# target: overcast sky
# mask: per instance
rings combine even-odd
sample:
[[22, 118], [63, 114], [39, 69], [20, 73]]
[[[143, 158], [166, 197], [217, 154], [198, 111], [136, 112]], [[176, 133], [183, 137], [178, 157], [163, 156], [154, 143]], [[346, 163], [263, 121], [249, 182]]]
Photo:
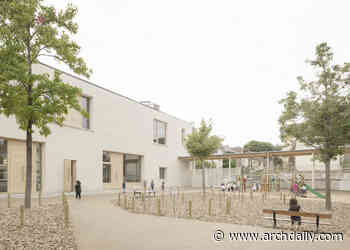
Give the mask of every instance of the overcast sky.
[[[315, 47], [318, 43], [327, 42], [334, 50], [336, 63], [350, 62], [349, 14], [350, 2], [345, 0], [331, 1], [319, 1], [243, 0], [128, 0], [106, 1], [61, 0], [59, 1], [48, 1], [60, 8], [72, 1], [79, 9], [78, 17], [79, 33], [74, 39], [82, 46], [81, 54], [94, 73], [89, 81], [139, 101], [150, 100], [160, 105], [161, 110], [188, 121], [194, 121], [197, 126], [202, 118], [214, 120], [214, 133], [225, 137], [224, 143], [233, 146], [242, 146], [250, 140], [267, 141], [280, 144], [279, 135], [278, 118], [281, 112], [281, 105], [277, 103], [288, 91], [300, 89], [295, 77], [301, 75], [308, 79], [313, 76], [310, 66], [305, 64], [305, 60], [313, 58]], [[49, 60], [43, 61], [66, 71], [66, 67]]]

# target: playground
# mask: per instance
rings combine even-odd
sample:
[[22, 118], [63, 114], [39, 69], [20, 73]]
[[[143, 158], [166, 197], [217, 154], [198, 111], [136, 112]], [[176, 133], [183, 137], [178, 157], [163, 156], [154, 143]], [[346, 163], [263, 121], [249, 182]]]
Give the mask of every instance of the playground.
[[[180, 218], [192, 219], [211, 222], [258, 226], [272, 228], [272, 221], [264, 219], [263, 209], [281, 209], [288, 210], [289, 206], [289, 199], [296, 196], [291, 192], [241, 192], [237, 191], [231, 192], [224, 192], [218, 189], [210, 189], [205, 196], [200, 192], [179, 191], [175, 193], [164, 192], [154, 196], [146, 196], [135, 197], [133, 193], [125, 194], [118, 194], [116, 199], [111, 200], [113, 204], [127, 210], [132, 213], [137, 213]], [[333, 202], [332, 219], [321, 221], [320, 231], [327, 232], [342, 232], [346, 235], [350, 235], [350, 222], [347, 217], [350, 213], [350, 204], [339, 201]], [[303, 211], [307, 211], [319, 213], [329, 213], [324, 208], [324, 200], [317, 198], [309, 198], [297, 197], [298, 202]], [[278, 222], [278, 228], [284, 230], [294, 230], [291, 226], [290, 220]], [[315, 225], [302, 223], [299, 231], [315, 231]], [[330, 225], [322, 225], [323, 222]]]

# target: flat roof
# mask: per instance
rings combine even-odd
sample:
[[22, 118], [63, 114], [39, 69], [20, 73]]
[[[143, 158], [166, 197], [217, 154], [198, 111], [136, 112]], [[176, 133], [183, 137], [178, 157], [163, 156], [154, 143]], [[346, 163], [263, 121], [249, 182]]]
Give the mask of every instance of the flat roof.
[[127, 97], [109, 89], [103, 87], [84, 79], [79, 77], [72, 74], [56, 68], [47, 64], [40, 62], [39, 63], [39, 64], [60, 72], [74, 78], [84, 82], [93, 86], [101, 89], [108, 92], [131, 101], [148, 108], [154, 111], [162, 113], [167, 115], [175, 119], [180, 120], [184, 122], [188, 123], [191, 125], [192, 122], [187, 121], [177, 117], [169, 114], [163, 111], [154, 109], [155, 108], [150, 107], [135, 100], [131, 98]]

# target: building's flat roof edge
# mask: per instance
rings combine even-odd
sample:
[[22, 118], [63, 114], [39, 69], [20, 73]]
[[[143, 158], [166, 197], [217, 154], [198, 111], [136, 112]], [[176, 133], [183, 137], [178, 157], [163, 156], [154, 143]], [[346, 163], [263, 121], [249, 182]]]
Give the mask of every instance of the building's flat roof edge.
[[39, 62], [39, 64], [40, 64], [51, 69], [59, 71], [59, 72], [82, 81], [93, 86], [101, 89], [128, 100], [136, 103], [152, 110], [158, 112], [165, 114], [173, 118], [187, 123], [191, 126], [192, 122], [187, 121], [170, 114], [167, 113], [163, 111], [154, 109], [135, 100], [126, 96], [120, 94], [116, 92], [98, 85], [89, 81], [79, 77], [72, 74], [56, 68], [52, 66], [45, 63]]

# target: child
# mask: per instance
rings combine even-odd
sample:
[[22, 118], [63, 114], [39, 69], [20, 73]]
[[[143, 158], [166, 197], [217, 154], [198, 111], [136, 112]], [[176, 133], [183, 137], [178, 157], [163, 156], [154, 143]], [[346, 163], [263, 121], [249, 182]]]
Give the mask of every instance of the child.
[[[299, 212], [301, 208], [300, 207], [300, 206], [295, 198], [291, 198], [289, 204], [289, 211], [292, 211]], [[301, 217], [299, 216], [291, 216], [291, 222], [292, 226], [294, 226], [294, 222], [298, 222], [298, 229], [301, 224]]]
[[75, 185], [76, 199], [79, 199], [77, 198], [81, 199], [81, 182], [78, 180], [77, 180]]
[[122, 187], [123, 192], [125, 195], [126, 189], [126, 185], [125, 180], [123, 180]]

